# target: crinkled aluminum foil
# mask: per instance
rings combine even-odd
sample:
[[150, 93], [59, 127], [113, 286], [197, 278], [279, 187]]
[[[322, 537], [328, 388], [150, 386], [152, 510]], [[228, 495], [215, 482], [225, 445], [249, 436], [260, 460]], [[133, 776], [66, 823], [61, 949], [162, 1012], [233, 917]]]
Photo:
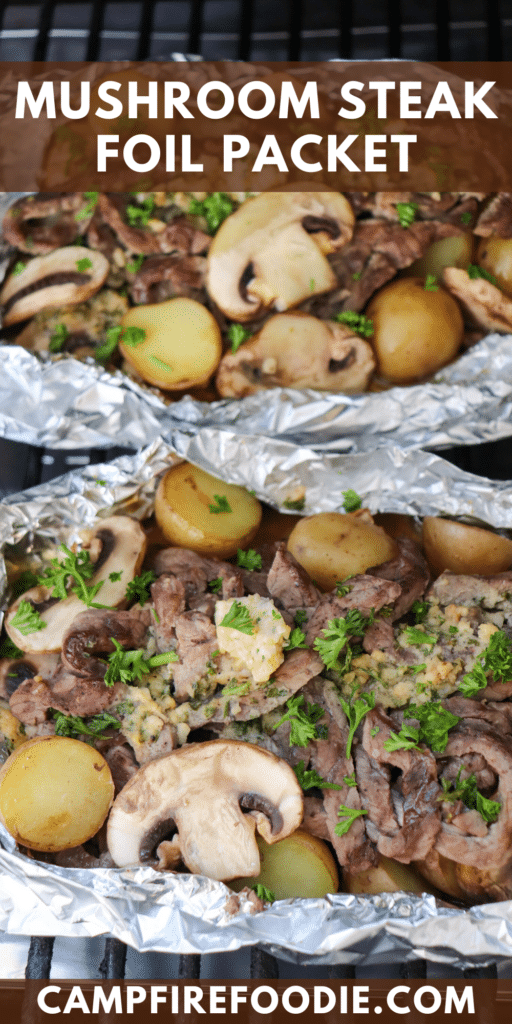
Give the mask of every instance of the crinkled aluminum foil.
[[[322, 899], [280, 901], [256, 915], [245, 900], [234, 915], [227, 906], [229, 891], [223, 884], [195, 876], [160, 874], [145, 866], [135, 869], [64, 869], [30, 860], [16, 852], [14, 841], [2, 830], [0, 854], [0, 929], [10, 935], [53, 935], [88, 938], [104, 934], [113, 935], [140, 951], [194, 953], [233, 951], [249, 944], [265, 944], [273, 953], [296, 964], [377, 964], [390, 955], [399, 954], [402, 961], [421, 958], [463, 969], [512, 955], [512, 903], [489, 904], [462, 911], [437, 903], [431, 895], [420, 898], [401, 893], [369, 897], [339, 894]], [[434, 454], [389, 449], [365, 455], [319, 455], [310, 449], [298, 449], [285, 442], [208, 428], [195, 434], [178, 429], [134, 456], [75, 472], [0, 503], [0, 549], [35, 538], [70, 539], [99, 515], [126, 509], [142, 516], [150, 510], [158, 475], [176, 456], [186, 458], [225, 479], [254, 488], [258, 496], [279, 508], [293, 489], [304, 489], [308, 513], [341, 508], [343, 489], [355, 488], [372, 510], [418, 513], [448, 512], [475, 515], [497, 526], [512, 525], [512, 487], [466, 474]]]
[[[305, 444], [322, 451], [367, 452], [393, 444], [408, 449], [450, 447], [500, 439], [512, 434], [512, 336], [490, 334], [429, 382], [409, 387], [396, 387], [384, 392], [350, 396], [276, 388], [239, 400], [220, 400], [209, 404], [187, 397], [169, 406], [148, 387], [141, 387], [122, 372], [109, 373], [91, 359], [85, 364], [69, 356], [38, 356], [14, 345], [0, 345], [0, 437], [43, 447], [69, 449], [112, 446], [121, 443], [138, 448], [179, 425], [211, 426], [282, 438], [294, 444]], [[0, 198], [0, 218], [13, 201], [25, 193], [4, 193]]]

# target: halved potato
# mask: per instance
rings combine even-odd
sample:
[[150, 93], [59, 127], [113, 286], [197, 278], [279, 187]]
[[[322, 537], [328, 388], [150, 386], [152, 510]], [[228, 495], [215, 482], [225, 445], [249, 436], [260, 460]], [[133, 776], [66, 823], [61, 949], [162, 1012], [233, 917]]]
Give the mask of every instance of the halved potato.
[[244, 548], [252, 540], [258, 529], [261, 520], [262, 510], [259, 501], [242, 487], [225, 483], [199, 468], [187, 463], [182, 463], [170, 469], [163, 477], [158, 488], [155, 501], [155, 513], [157, 521], [167, 540], [200, 553], [224, 558], [233, 556], [239, 548]]
[[261, 837], [257, 837], [257, 842], [260, 852], [261, 863], [260, 872], [257, 878], [238, 879], [228, 884], [238, 892], [245, 886], [253, 887], [259, 883], [272, 891], [277, 899], [284, 899], [296, 897], [307, 898], [321, 897], [338, 891], [338, 870], [334, 859], [326, 843], [299, 828], [290, 836], [272, 845], [268, 845]]
[[426, 557], [433, 569], [438, 573], [449, 570], [455, 573], [488, 575], [505, 571], [512, 565], [512, 540], [484, 528], [472, 526], [449, 519], [433, 517], [425, 517], [423, 524], [423, 543]]
[[425, 278], [429, 273], [439, 279], [444, 268], [453, 266], [466, 269], [472, 261], [473, 245], [473, 237], [472, 232], [450, 236], [446, 238], [439, 239], [431, 244], [423, 255], [402, 272], [402, 276], [414, 276]]
[[[121, 322], [122, 330], [120, 350], [126, 360], [146, 382], [168, 390], [180, 390], [207, 383], [217, 367], [222, 353], [221, 332], [215, 319], [203, 304], [186, 297], [177, 297], [161, 303], [132, 307], [124, 316]], [[137, 341], [138, 331], [127, 331], [127, 328], [137, 328], [145, 334]]]
[[365, 312], [374, 325], [373, 344], [378, 362], [378, 369], [381, 375], [391, 382], [405, 384], [427, 377], [455, 358], [463, 340], [464, 328], [462, 313], [456, 300], [440, 286], [434, 291], [425, 289], [425, 281], [417, 278], [402, 278], [393, 282], [378, 292], [372, 299]]
[[48, 736], [27, 741], [9, 757], [0, 771], [0, 818], [9, 832], [20, 844], [38, 851], [53, 852], [78, 846], [95, 835], [105, 820], [114, 796], [114, 786], [108, 764], [100, 753], [88, 744], [66, 737]]
[[506, 239], [493, 236], [482, 239], [477, 250], [477, 263], [495, 277], [498, 287], [504, 291], [507, 295], [512, 296], [512, 238]]
[[345, 514], [336, 512], [322, 513], [301, 519], [296, 525], [288, 540], [288, 548], [300, 564], [304, 567], [316, 584], [327, 591], [333, 590], [337, 582], [395, 557], [397, 553], [396, 542], [380, 527], [376, 525], [367, 509], [358, 512]]
[[378, 865], [357, 873], [351, 874], [345, 871], [343, 877], [343, 889], [352, 894], [366, 894], [373, 895], [381, 893], [403, 891], [417, 894], [432, 891], [430, 886], [425, 880], [411, 865], [400, 863], [381, 855]]

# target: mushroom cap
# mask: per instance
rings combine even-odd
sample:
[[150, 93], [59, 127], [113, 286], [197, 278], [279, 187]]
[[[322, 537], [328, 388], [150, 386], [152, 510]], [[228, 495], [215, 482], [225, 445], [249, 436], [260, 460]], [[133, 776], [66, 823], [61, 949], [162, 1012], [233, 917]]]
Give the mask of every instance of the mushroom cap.
[[[6, 631], [15, 644], [22, 650], [29, 653], [59, 651], [62, 647], [64, 638], [73, 621], [86, 607], [76, 594], [72, 593], [63, 600], [51, 599], [52, 587], [39, 585], [22, 594], [10, 607], [5, 620]], [[124, 603], [127, 585], [138, 572], [145, 554], [147, 542], [144, 531], [137, 521], [128, 516], [113, 516], [99, 521], [91, 538], [91, 544], [101, 543], [101, 550], [96, 563], [97, 568], [87, 585], [92, 585], [102, 581], [103, 585], [97, 597], [98, 603], [110, 607], [118, 607]], [[40, 606], [40, 615], [46, 626], [25, 636], [12, 623], [22, 600], [32, 603], [36, 609]], [[120, 580], [110, 580], [109, 575], [122, 572]]]
[[447, 267], [443, 272], [443, 284], [450, 293], [460, 304], [467, 320], [485, 330], [506, 333], [512, 331], [512, 299], [506, 295], [495, 285], [483, 278], [471, 279], [466, 270], [454, 267]]
[[[109, 273], [109, 263], [105, 256], [98, 252], [81, 246], [69, 246], [55, 250], [47, 255], [36, 257], [28, 262], [20, 274], [10, 274], [0, 294], [0, 303], [4, 308], [3, 322], [7, 326], [24, 320], [47, 308], [78, 304], [87, 300], [98, 291]], [[89, 260], [90, 267], [81, 272], [77, 266], [80, 260]]]
[[269, 844], [286, 837], [301, 824], [303, 812], [303, 793], [292, 769], [285, 761], [257, 746], [239, 741], [215, 740], [208, 742], [187, 745], [163, 757], [150, 762], [137, 772], [117, 797], [108, 822], [107, 843], [111, 855], [118, 866], [122, 867], [148, 861], [151, 852], [169, 832], [173, 822], [179, 832], [172, 841], [189, 871], [218, 880], [257, 876], [260, 869], [260, 856], [255, 837], [256, 829]]
[[322, 320], [299, 311], [291, 311], [270, 317], [259, 332], [241, 346], [235, 353], [227, 352], [221, 360], [216, 379], [216, 385], [222, 397], [241, 397], [269, 387], [313, 388], [325, 391], [347, 393], [364, 391], [375, 368], [375, 359], [371, 345], [342, 324]]
[[207, 259], [207, 287], [211, 297], [227, 317], [243, 322], [255, 319], [264, 308], [275, 307], [279, 312], [296, 305], [309, 296], [329, 291], [336, 286], [336, 277], [325, 256], [344, 246], [352, 237], [354, 214], [346, 198], [338, 192], [267, 192], [247, 200], [239, 209], [225, 220], [214, 237]]

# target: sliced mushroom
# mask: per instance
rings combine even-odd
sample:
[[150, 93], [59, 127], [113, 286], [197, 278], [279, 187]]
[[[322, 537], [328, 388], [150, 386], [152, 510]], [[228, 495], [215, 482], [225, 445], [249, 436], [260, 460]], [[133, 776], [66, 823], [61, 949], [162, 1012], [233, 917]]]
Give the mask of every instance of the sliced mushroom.
[[63, 194], [41, 193], [20, 199], [10, 207], [3, 221], [2, 228], [3, 235], [9, 244], [18, 249], [31, 255], [50, 253], [59, 247], [70, 245], [78, 235], [85, 234], [93, 212], [88, 213], [88, 204], [82, 193]]
[[207, 288], [212, 299], [229, 318], [243, 322], [254, 319], [267, 307], [283, 311], [298, 304], [309, 296], [325, 292], [335, 287], [337, 278], [325, 256], [343, 247], [351, 239], [354, 222], [354, 214], [346, 198], [337, 192], [302, 193], [292, 192], [279, 194], [268, 192], [247, 200], [237, 211], [226, 219], [216, 234], [209, 251], [207, 267]]
[[115, 649], [114, 640], [124, 648], [138, 649], [142, 647], [145, 640], [150, 617], [149, 609], [118, 610], [90, 608], [78, 614], [64, 637], [62, 645], [62, 663], [73, 674], [86, 677], [96, 676], [103, 679], [107, 667], [104, 661], [92, 655], [112, 653]]
[[0, 660], [0, 698], [8, 700], [22, 683], [37, 676], [49, 677], [54, 673], [59, 659], [56, 654], [38, 654], [29, 658], [7, 659]]
[[77, 356], [92, 354], [94, 350], [105, 338], [106, 333], [109, 328], [117, 325], [129, 308], [127, 299], [116, 291], [105, 288], [86, 302], [68, 309], [44, 310], [37, 314], [16, 337], [16, 343], [32, 351], [48, 351], [51, 339], [57, 328], [63, 325], [67, 331], [67, 335], [59, 351], [73, 353]]
[[[127, 585], [138, 572], [143, 560], [146, 548], [146, 538], [143, 530], [137, 521], [127, 516], [114, 516], [100, 521], [91, 538], [91, 548], [100, 545], [100, 552], [95, 564], [95, 572], [87, 585], [92, 585], [101, 581], [103, 585], [96, 598], [97, 602], [110, 608], [124, 606]], [[57, 651], [61, 649], [65, 635], [78, 614], [84, 611], [84, 604], [77, 595], [71, 594], [63, 600], [52, 598], [52, 588], [41, 585], [28, 591], [15, 601], [8, 611], [5, 624], [7, 633], [20, 649], [30, 653]], [[38, 611], [45, 626], [25, 635], [12, 623], [22, 600], [28, 602]], [[120, 580], [109, 578], [121, 573]]]
[[286, 837], [300, 825], [303, 812], [303, 795], [292, 768], [281, 759], [261, 748], [238, 741], [216, 740], [207, 743], [191, 744], [144, 766], [125, 787], [114, 803], [108, 824], [107, 837], [108, 848], [116, 864], [122, 867], [149, 860], [161, 841], [175, 828], [178, 834], [173, 836], [172, 844], [189, 870], [217, 880], [256, 876], [260, 869], [260, 857], [255, 837], [256, 830], [270, 844]]
[[228, 352], [221, 361], [216, 378], [217, 388], [222, 397], [242, 397], [273, 386], [301, 388], [314, 388], [326, 391], [351, 393], [364, 391], [375, 367], [373, 351], [369, 343], [351, 332], [349, 328], [333, 321], [324, 321], [300, 312], [278, 314], [270, 318], [260, 331], [234, 353]]
[[503, 294], [497, 286], [482, 278], [471, 279], [466, 270], [451, 267], [445, 269], [443, 273], [443, 282], [448, 291], [459, 301], [465, 315], [471, 323], [490, 331], [505, 333], [512, 331], [512, 300]]
[[[20, 322], [47, 308], [78, 304], [84, 302], [97, 292], [104, 282], [109, 272], [109, 261], [100, 253], [81, 246], [70, 246], [56, 250], [48, 255], [37, 257], [27, 263], [21, 273], [9, 275], [0, 295], [0, 304], [3, 308], [3, 321], [6, 326]], [[80, 261], [87, 260], [86, 269], [81, 271], [79, 267]]]

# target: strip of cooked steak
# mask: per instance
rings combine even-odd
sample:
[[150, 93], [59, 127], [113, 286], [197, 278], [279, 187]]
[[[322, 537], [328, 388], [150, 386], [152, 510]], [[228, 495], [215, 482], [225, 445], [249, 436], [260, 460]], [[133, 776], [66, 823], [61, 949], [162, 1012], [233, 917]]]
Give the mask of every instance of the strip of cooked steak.
[[407, 537], [399, 537], [397, 541], [399, 552], [396, 558], [367, 570], [367, 574], [383, 579], [400, 582], [401, 593], [393, 605], [393, 619], [401, 618], [412, 606], [414, 602], [423, 596], [430, 580], [430, 574], [428, 566], [417, 544], [411, 539]]

